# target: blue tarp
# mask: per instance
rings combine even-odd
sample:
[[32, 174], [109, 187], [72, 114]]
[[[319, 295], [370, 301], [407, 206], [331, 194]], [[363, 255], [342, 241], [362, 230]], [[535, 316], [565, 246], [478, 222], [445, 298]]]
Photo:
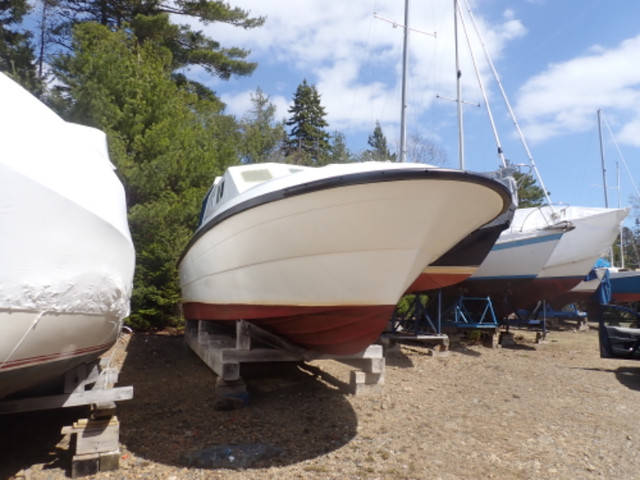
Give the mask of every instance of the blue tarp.
[[596, 269], [608, 268], [604, 271], [604, 274], [600, 281], [600, 284], [596, 291], [591, 296], [591, 300], [597, 304], [602, 305], [610, 303], [612, 295], [611, 294], [611, 288], [610, 277], [608, 267], [611, 265], [605, 259], [599, 258], [594, 267], [585, 278], [585, 280], [591, 280], [597, 277]]

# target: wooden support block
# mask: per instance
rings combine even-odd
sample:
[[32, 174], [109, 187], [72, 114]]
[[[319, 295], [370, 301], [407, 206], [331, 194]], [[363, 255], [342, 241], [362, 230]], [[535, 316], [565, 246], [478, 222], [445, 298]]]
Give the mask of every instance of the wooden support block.
[[119, 469], [119, 462], [121, 454], [120, 450], [112, 452], [105, 452], [100, 454], [99, 466], [99, 470], [103, 472], [106, 471], [114, 471]]
[[439, 346], [436, 347], [429, 350], [429, 355], [435, 358], [448, 358], [450, 355], [450, 351], [445, 349], [439, 348]]
[[98, 454], [92, 454], [88, 455], [77, 455], [73, 457], [72, 462], [71, 474], [72, 478], [77, 478], [97, 474], [99, 471], [99, 464], [100, 460]]
[[336, 359], [341, 362], [359, 369], [365, 372], [369, 373], [373, 373], [380, 374], [384, 372], [385, 366], [385, 361], [384, 357], [380, 358], [356, 359]]
[[116, 410], [117, 406], [115, 402], [103, 402], [94, 404], [93, 405], [91, 417], [95, 419], [103, 419], [107, 418], [112, 417], [116, 414]]
[[96, 474], [100, 471], [110, 471], [118, 469], [120, 456], [119, 443], [119, 423], [116, 415], [109, 418], [93, 419], [80, 419], [71, 426], [62, 427], [61, 433], [76, 435], [75, 448], [75, 454], [72, 459], [72, 478], [76, 478]]
[[500, 344], [504, 347], [510, 347], [515, 345], [515, 343], [514, 334], [509, 332], [502, 332], [500, 335]]
[[358, 395], [374, 393], [378, 393], [382, 390], [382, 386], [384, 383], [384, 374], [370, 373], [357, 370], [352, 370], [350, 373], [350, 384], [351, 394]]
[[76, 455], [98, 454], [106, 452], [111, 452], [119, 450], [119, 423], [116, 416], [106, 419], [80, 419], [71, 426], [62, 427], [61, 434], [76, 434]]
[[[218, 376], [215, 408], [220, 409], [240, 408], [248, 405], [249, 399], [246, 387], [240, 376], [240, 364], [246, 363], [275, 362], [279, 361], [296, 362], [320, 359], [332, 359], [359, 368], [364, 376], [360, 380], [360, 374], [352, 377], [352, 390], [357, 391], [370, 386], [378, 388], [383, 384], [385, 361], [382, 345], [371, 345], [363, 351], [353, 355], [339, 356], [324, 354], [305, 349], [254, 325], [243, 321], [238, 321], [236, 325], [235, 338], [227, 332], [223, 332], [209, 324], [214, 322], [194, 321], [186, 321], [185, 340], [191, 348]], [[272, 346], [274, 348], [252, 348], [251, 339]]]
[[236, 323], [236, 344], [235, 348], [239, 350], [251, 350], [251, 339], [250, 332], [248, 326], [249, 325], [241, 321]]
[[485, 346], [493, 349], [497, 348], [501, 345], [499, 341], [500, 335], [498, 329], [494, 329], [496, 330], [483, 332], [482, 335], [484, 341], [483, 342]]
[[[238, 362], [225, 362], [223, 356], [223, 352], [230, 347], [234, 346], [235, 342], [229, 336], [213, 335], [207, 333], [203, 336], [193, 334], [196, 330], [190, 327], [185, 334], [185, 339], [190, 348], [198, 355], [203, 362], [219, 376], [227, 380], [235, 380], [240, 378], [240, 366]], [[197, 322], [200, 323], [211, 323], [209, 322]]]
[[116, 451], [90, 454], [74, 455], [72, 459], [72, 463], [71, 474], [72, 478], [77, 478], [91, 475], [95, 475], [99, 472], [112, 471], [118, 470], [119, 468], [120, 450]]

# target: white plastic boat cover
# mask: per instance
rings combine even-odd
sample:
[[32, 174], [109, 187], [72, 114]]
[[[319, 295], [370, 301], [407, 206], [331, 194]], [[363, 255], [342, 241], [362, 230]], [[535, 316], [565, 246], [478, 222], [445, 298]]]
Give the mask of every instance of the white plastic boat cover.
[[128, 226], [124, 188], [110, 162], [104, 133], [96, 129], [66, 122], [28, 92], [0, 72], [0, 215], [0, 310], [34, 310], [40, 312], [107, 314], [123, 318], [128, 315], [135, 260], [135, 253]]

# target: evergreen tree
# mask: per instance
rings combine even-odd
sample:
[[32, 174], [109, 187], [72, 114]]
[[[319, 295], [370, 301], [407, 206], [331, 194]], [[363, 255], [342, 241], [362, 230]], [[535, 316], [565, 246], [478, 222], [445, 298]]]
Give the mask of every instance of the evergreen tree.
[[110, 156], [125, 185], [129, 207], [129, 221], [136, 250], [136, 268], [130, 322], [137, 327], [161, 327], [175, 321], [180, 315], [180, 294], [177, 271], [178, 257], [195, 229], [201, 200], [215, 175], [221, 173], [227, 165], [237, 163], [235, 148], [238, 138], [237, 127], [232, 118], [221, 115], [223, 106], [219, 101], [206, 100], [177, 86], [171, 77], [172, 58], [170, 50], [149, 42], [140, 44], [125, 25], [121, 30], [113, 31], [93, 22], [77, 26], [73, 44], [73, 53], [60, 56], [54, 64], [55, 72], [66, 87], [58, 93], [65, 101], [65, 117], [70, 120], [100, 128], [108, 134]]
[[275, 122], [276, 107], [270, 101], [269, 97], [258, 87], [255, 93], [251, 95], [252, 108], [249, 113], [240, 123], [242, 138], [239, 149], [242, 160], [247, 163], [253, 163], [280, 160], [281, 152], [279, 148], [284, 132], [284, 122]]
[[351, 153], [347, 147], [344, 134], [336, 130], [331, 136], [330, 163], [347, 163], [351, 161]]
[[27, 0], [6, 0], [0, 2], [0, 70], [33, 93], [39, 96], [42, 90], [42, 85], [36, 74], [35, 65], [35, 57], [31, 41], [31, 33], [24, 30], [20, 27], [25, 16], [31, 11]]
[[320, 97], [315, 86], [309, 85], [305, 79], [298, 87], [294, 96], [293, 104], [287, 111], [292, 115], [285, 123], [291, 130], [286, 143], [286, 150], [288, 161], [298, 164], [321, 165], [328, 163], [330, 149], [328, 133], [324, 130], [328, 125], [325, 119], [326, 113], [320, 101]]
[[534, 177], [529, 173], [523, 173], [516, 170], [513, 175], [518, 187], [518, 207], [523, 208], [534, 207], [543, 205], [545, 202], [545, 194], [542, 188], [537, 183]]
[[[54, 0], [51, 7], [55, 6], [57, 22], [50, 29], [58, 45], [70, 46], [73, 27], [79, 23], [97, 22], [114, 31], [126, 24], [141, 43], [148, 40], [168, 48], [172, 54], [171, 68], [173, 72], [183, 67], [196, 65], [221, 78], [227, 79], [232, 75], [249, 75], [255, 68], [257, 64], [245, 60], [250, 52], [244, 49], [232, 47], [224, 47], [217, 41], [191, 26], [198, 22], [206, 25], [216, 22], [225, 23], [247, 29], [257, 27], [263, 24], [265, 19], [261, 17], [251, 18], [248, 12], [238, 8], [233, 8], [223, 0], [73, 0]], [[183, 82], [187, 81], [184, 76], [178, 75]], [[184, 23], [173, 23], [184, 19]]]
[[396, 154], [391, 154], [388, 147], [386, 138], [378, 120], [376, 123], [373, 133], [369, 135], [367, 143], [371, 148], [364, 151], [361, 155], [361, 161], [396, 161]]

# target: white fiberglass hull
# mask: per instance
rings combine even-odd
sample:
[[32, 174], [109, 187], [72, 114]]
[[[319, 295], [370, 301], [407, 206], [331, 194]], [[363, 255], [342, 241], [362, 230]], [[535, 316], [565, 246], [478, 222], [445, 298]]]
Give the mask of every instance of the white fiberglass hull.
[[[179, 267], [186, 318], [217, 320], [234, 320], [242, 318], [260, 323], [294, 341], [319, 350], [350, 353], [361, 350], [374, 340], [384, 327], [397, 301], [426, 266], [479, 226], [489, 222], [508, 207], [510, 200], [507, 189], [496, 182], [455, 171], [444, 174], [418, 175], [412, 178], [361, 181], [351, 184], [318, 188], [258, 204], [232, 215], [196, 236], [186, 251]], [[342, 339], [339, 324], [351, 324], [352, 332]], [[333, 330], [331, 334], [321, 334], [325, 330]], [[354, 327], [361, 321], [367, 326]]]
[[485, 260], [471, 277], [471, 280], [505, 280], [530, 279], [535, 277], [542, 269], [556, 247], [564, 232], [549, 230], [534, 230], [523, 232], [506, 231], [502, 234]]
[[529, 298], [537, 275], [541, 270], [566, 232], [565, 228], [553, 229], [543, 229], [523, 230], [511, 228], [503, 232], [487, 257], [482, 263], [476, 272], [467, 280], [444, 291], [448, 302], [453, 301], [460, 295], [471, 297], [490, 297], [494, 300], [493, 305], [496, 314], [502, 317], [509, 315], [519, 305], [522, 298]]
[[0, 74], [0, 131], [6, 134], [0, 147], [0, 223], [3, 233], [0, 237], [0, 381], [0, 397], [47, 382], [80, 364], [97, 357], [115, 342], [124, 317], [128, 316], [135, 258], [135, 254], [128, 228], [124, 190], [109, 161], [104, 134], [97, 130], [65, 122], [28, 93]]
[[[538, 278], [570, 277], [580, 279], [587, 275], [601, 254], [609, 248], [620, 231], [620, 225], [628, 213], [629, 209], [617, 209], [581, 207], [555, 207], [554, 214], [557, 215], [555, 221], [568, 221], [574, 228], [565, 234], [538, 276]], [[538, 221], [543, 218], [552, 218], [551, 207], [547, 206], [531, 210], [529, 217], [536, 216]], [[534, 220], [530, 218], [526, 220], [522, 220], [526, 222]]]
[[0, 373], [0, 398], [23, 389], [45, 385], [54, 380], [81, 363], [92, 360], [110, 348], [116, 340], [121, 328], [121, 319], [116, 316], [101, 314], [54, 313], [30, 311], [0, 311], [0, 324], [3, 325], [0, 341], [1, 368]]
[[[548, 300], [556, 309], [574, 300], [571, 290], [579, 285], [592, 268], [598, 258], [611, 246], [619, 232], [620, 224], [628, 213], [628, 209], [616, 209], [589, 207], [544, 207], [526, 209], [519, 215], [514, 216], [514, 221], [525, 225], [555, 223], [569, 223], [573, 228], [564, 234], [543, 268], [533, 282], [530, 294], [520, 299], [520, 306], [529, 307], [539, 300]], [[588, 289], [590, 285], [582, 285], [580, 289]], [[577, 292], [578, 297], [585, 292]]]

